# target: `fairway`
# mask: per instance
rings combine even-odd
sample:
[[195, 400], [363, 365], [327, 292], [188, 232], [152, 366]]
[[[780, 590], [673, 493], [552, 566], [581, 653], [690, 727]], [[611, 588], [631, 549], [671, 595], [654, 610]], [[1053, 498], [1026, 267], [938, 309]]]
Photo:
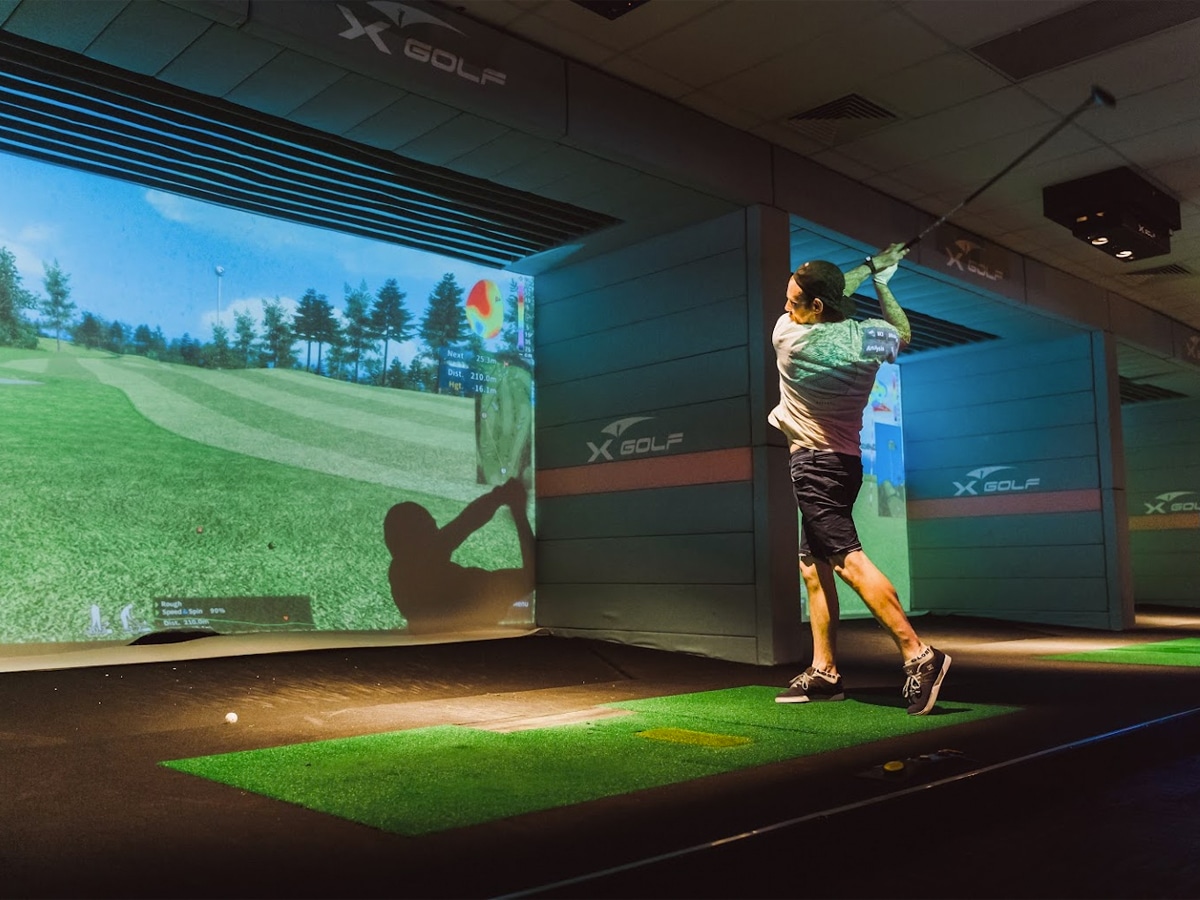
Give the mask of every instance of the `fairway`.
[[[409, 499], [428, 509], [440, 526], [490, 486], [476, 484], [473, 400], [339, 382], [303, 372], [268, 369], [217, 371], [71, 348], [61, 353], [0, 348], [0, 482], [13, 489], [0, 492], [0, 539], [6, 551], [0, 578], [0, 643], [125, 640], [154, 629], [155, 598], [307, 597], [316, 630], [382, 630], [402, 628], [406, 622], [392, 600], [386, 575], [391, 558], [382, 540], [382, 522], [390, 506]], [[511, 517], [503, 510], [459, 546], [456, 563], [490, 569], [521, 564]]]

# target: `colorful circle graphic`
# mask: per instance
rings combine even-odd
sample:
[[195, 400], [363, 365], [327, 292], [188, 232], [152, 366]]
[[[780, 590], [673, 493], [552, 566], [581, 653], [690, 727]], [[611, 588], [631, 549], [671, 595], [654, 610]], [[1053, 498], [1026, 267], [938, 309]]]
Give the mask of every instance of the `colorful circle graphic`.
[[503, 304], [499, 288], [495, 282], [490, 280], [480, 280], [472, 287], [465, 302], [467, 321], [475, 333], [484, 339], [491, 339], [498, 335], [503, 324]]

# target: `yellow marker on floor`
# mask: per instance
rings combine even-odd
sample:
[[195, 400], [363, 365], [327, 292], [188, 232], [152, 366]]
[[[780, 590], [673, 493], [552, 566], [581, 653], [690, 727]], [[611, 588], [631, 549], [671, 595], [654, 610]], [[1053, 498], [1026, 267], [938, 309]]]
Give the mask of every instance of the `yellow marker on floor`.
[[752, 743], [752, 739], [748, 737], [701, 732], [675, 728], [656, 728], [638, 732], [638, 736], [654, 740], [695, 745], [716, 748], [739, 746]]

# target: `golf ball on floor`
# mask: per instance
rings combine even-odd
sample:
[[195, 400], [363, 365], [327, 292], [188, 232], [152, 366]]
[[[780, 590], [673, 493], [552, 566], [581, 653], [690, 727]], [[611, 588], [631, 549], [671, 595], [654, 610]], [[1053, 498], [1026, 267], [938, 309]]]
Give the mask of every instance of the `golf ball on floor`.
[[238, 715], [234, 712], [230, 711], [225, 716], [225, 722], [232, 724], [238, 722]]

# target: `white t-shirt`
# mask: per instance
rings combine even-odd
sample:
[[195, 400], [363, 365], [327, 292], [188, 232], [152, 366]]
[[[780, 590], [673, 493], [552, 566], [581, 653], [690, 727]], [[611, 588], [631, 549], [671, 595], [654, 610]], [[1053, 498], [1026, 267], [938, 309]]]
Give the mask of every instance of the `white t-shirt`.
[[772, 336], [780, 377], [780, 402], [769, 414], [768, 421], [788, 437], [790, 451], [805, 448], [861, 455], [860, 436], [864, 412], [880, 363], [894, 362], [900, 347], [899, 335], [895, 327], [881, 319], [809, 324], [796, 324], [786, 312], [776, 323]]

